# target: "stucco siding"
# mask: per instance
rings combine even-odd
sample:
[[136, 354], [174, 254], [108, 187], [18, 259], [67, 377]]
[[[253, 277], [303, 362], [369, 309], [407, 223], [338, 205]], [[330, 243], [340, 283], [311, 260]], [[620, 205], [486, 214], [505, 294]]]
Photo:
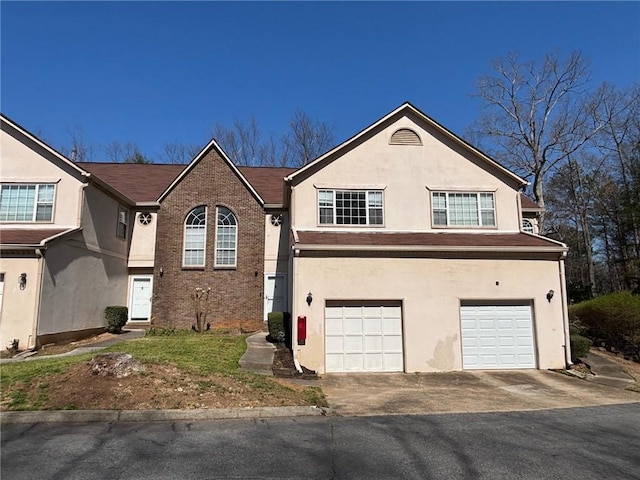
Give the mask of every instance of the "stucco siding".
[[[295, 204], [291, 211], [293, 215], [292, 223], [297, 229], [332, 228], [318, 225], [317, 190], [322, 188], [369, 189], [382, 189], [384, 200], [384, 225], [369, 227], [376, 230], [380, 229], [418, 231], [432, 230], [430, 191], [449, 190], [475, 192], [480, 191], [495, 192], [497, 227], [488, 230], [519, 231], [518, 192], [485, 163], [432, 128], [405, 116], [383, 128], [365, 141], [356, 145], [312, 175], [295, 185], [292, 200]], [[422, 140], [423, 146], [389, 145], [390, 136], [400, 128], [409, 128], [417, 132]]]
[[79, 179], [79, 173], [45, 150], [30, 142], [32, 149], [2, 129], [0, 133], [0, 155], [2, 159], [0, 163], [0, 175], [2, 183], [50, 183], [56, 186], [53, 217], [52, 222], [40, 222], [36, 223], [20, 222], [13, 223], [5, 222], [1, 225], [8, 227], [15, 226], [40, 228], [44, 226], [69, 227], [77, 226], [79, 222], [81, 191], [84, 183]]
[[[27, 258], [21, 257], [0, 259], [0, 273], [4, 273], [4, 287], [3, 300], [0, 315], [0, 348], [4, 349], [13, 339], [19, 339], [19, 349], [29, 348], [35, 345], [35, 330], [40, 283], [39, 279], [40, 265], [40, 259], [33, 256]], [[19, 286], [18, 278], [22, 273], [26, 273], [27, 283], [22, 291]]]
[[[405, 372], [430, 372], [462, 370], [462, 353], [460, 323], [460, 306], [462, 301], [515, 301], [530, 302], [533, 310], [535, 343], [538, 369], [563, 368], [565, 364], [563, 314], [558, 261], [488, 259], [381, 258], [326, 258], [296, 257], [294, 261], [293, 316], [304, 315], [308, 317], [306, 346], [294, 346], [301, 364], [324, 373], [324, 308], [327, 300], [398, 300], [402, 302], [403, 318], [404, 366]], [[547, 301], [546, 294], [551, 288], [559, 293], [551, 302]], [[310, 307], [304, 302], [308, 291], [313, 292], [313, 302]]]
[[151, 217], [151, 222], [146, 225], [140, 224], [139, 219], [141, 212], [136, 212], [134, 216], [132, 211], [132, 230], [131, 243], [129, 253], [129, 267], [154, 267], [157, 213], [150, 213]]
[[289, 218], [287, 212], [278, 212], [272, 214], [281, 217], [281, 224], [275, 227], [271, 222], [272, 213], [265, 214], [265, 264], [264, 269], [265, 273], [286, 272], [288, 267], [289, 239]]

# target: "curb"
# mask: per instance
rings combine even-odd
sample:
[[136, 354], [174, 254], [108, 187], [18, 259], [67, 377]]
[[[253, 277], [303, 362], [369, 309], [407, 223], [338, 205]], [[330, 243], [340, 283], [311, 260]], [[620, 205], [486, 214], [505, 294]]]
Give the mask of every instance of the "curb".
[[312, 406], [294, 406], [290, 407], [271, 407], [212, 409], [172, 410], [92, 410], [5, 412], [0, 413], [0, 425], [15, 424], [55, 423], [130, 422], [188, 421], [199, 421], [233, 419], [272, 418], [308, 416], [319, 416], [334, 415], [330, 409]]

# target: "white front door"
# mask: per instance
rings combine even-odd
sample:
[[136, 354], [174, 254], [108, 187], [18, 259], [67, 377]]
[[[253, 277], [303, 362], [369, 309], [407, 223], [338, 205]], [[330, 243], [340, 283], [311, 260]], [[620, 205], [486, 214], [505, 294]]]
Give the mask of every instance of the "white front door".
[[286, 274], [267, 274], [265, 277], [265, 321], [267, 318], [268, 313], [276, 311], [286, 311], [287, 307], [286, 300]]
[[129, 321], [149, 321], [151, 314], [152, 280], [152, 276], [136, 276], [132, 278], [131, 287], [130, 305], [129, 312], [130, 316]]
[[384, 302], [367, 301], [363, 302], [346, 302], [341, 305], [327, 305], [325, 309], [325, 372], [403, 372], [402, 310], [400, 302]]
[[531, 305], [464, 305], [460, 308], [463, 364], [463, 369], [505, 369], [536, 368], [535, 346]]

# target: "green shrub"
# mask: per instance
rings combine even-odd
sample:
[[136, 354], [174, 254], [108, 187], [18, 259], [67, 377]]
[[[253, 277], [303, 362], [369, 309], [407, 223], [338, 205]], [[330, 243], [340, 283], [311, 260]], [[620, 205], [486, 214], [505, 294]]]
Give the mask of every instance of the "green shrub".
[[174, 327], [158, 327], [152, 326], [145, 332], [145, 336], [173, 336], [181, 334], [182, 332]]
[[577, 334], [570, 334], [570, 345], [572, 362], [576, 362], [577, 360], [585, 357], [589, 353], [589, 349], [592, 344], [591, 340], [587, 338]]
[[110, 333], [122, 333], [122, 327], [127, 323], [128, 317], [128, 308], [125, 306], [109, 306], [105, 308], [105, 318], [107, 322], [106, 330]]
[[634, 295], [629, 292], [621, 292], [607, 295], [583, 302], [569, 307], [570, 322], [579, 322], [584, 330], [583, 334], [598, 344], [604, 344], [607, 348], [619, 351], [640, 351], [640, 296]]
[[275, 343], [284, 343], [287, 338], [287, 335], [285, 325], [289, 324], [290, 313], [286, 312], [270, 312], [268, 315], [268, 324], [269, 336], [268, 340]]

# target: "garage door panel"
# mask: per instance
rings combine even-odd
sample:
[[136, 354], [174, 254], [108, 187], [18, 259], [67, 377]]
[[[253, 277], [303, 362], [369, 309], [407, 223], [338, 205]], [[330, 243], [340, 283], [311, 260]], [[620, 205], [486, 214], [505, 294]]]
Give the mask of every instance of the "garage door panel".
[[327, 334], [331, 335], [336, 334], [340, 334], [343, 329], [343, 325], [342, 327], [343, 321], [341, 317], [339, 318], [327, 318], [325, 322], [325, 329]]
[[463, 368], [468, 369], [536, 368], [531, 306], [482, 305], [480, 306], [461, 306], [461, 323], [463, 358]]
[[[394, 371], [403, 371], [402, 317], [400, 306], [389, 305], [390, 302], [382, 302], [378, 306], [372, 301], [363, 302], [360, 306], [351, 301], [346, 305], [334, 305], [325, 307], [325, 318], [326, 372], [334, 372], [369, 371], [373, 372]], [[337, 357], [341, 355], [342, 359], [338, 361]]]
[[382, 324], [382, 320], [379, 318], [364, 318], [364, 324], [363, 328], [364, 334], [376, 334], [380, 335], [383, 331]]

